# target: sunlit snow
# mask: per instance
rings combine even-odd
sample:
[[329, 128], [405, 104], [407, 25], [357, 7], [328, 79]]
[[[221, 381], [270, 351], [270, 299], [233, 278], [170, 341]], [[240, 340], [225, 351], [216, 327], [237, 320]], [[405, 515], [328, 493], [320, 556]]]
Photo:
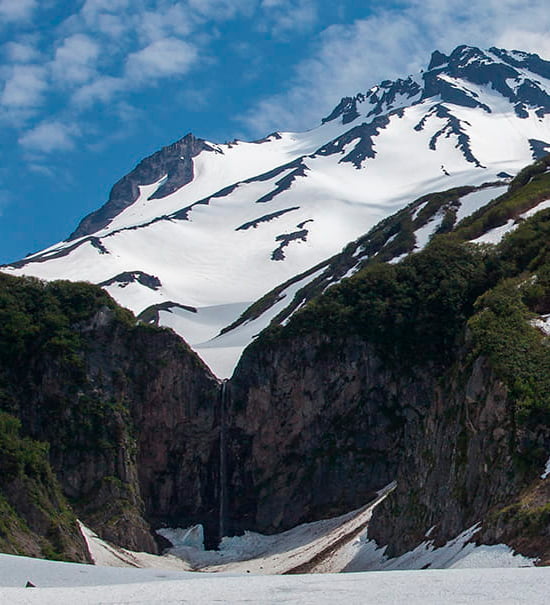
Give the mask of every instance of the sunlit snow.
[[[280, 133], [261, 142], [208, 143], [215, 151], [204, 151], [194, 158], [194, 180], [163, 199], [147, 199], [163, 181], [140, 187], [140, 197], [95, 235], [95, 242], [76, 240], [49, 247], [47, 257], [31, 256], [23, 267], [6, 271], [49, 279], [64, 278], [102, 283], [123, 272], [141, 271], [159, 279], [162, 287], [154, 290], [140, 283], [107, 286], [112, 297], [138, 314], [149, 306], [172, 302], [199, 310], [195, 314], [180, 309], [160, 312], [160, 320], [186, 338], [221, 378], [230, 375], [244, 347], [272, 319], [272, 313], [224, 338], [212, 340], [222, 329], [235, 321], [247, 304], [340, 251], [344, 245], [369, 231], [375, 224], [425, 194], [466, 185], [477, 185], [498, 181], [500, 172], [515, 174], [533, 159], [529, 139], [550, 141], [550, 120], [528, 111], [528, 117], [519, 119], [512, 104], [491, 86], [467, 82], [468, 95], [491, 108], [491, 112], [442, 102], [437, 96], [387, 115], [388, 121], [371, 140], [374, 156], [355, 164], [343, 160], [346, 153], [360, 151], [361, 138], [354, 138], [342, 145], [343, 153], [318, 150], [356, 126], [358, 131], [372, 119], [362, 115], [347, 125], [336, 119], [306, 133]], [[457, 215], [459, 221], [504, 191], [504, 187], [491, 187], [462, 198]], [[468, 161], [447, 118], [438, 116], [438, 109], [444, 106], [468, 136], [471, 152], [480, 164]], [[438, 227], [437, 220], [416, 231], [419, 250]], [[515, 226], [511, 223], [479, 238], [479, 242], [495, 242]], [[540, 86], [550, 91], [550, 83], [540, 77]], [[453, 86], [464, 88], [465, 82], [453, 81]], [[407, 99], [397, 97], [395, 107]], [[371, 109], [359, 103], [360, 112]], [[520, 70], [522, 79], [530, 74]], [[72, 250], [63, 257], [57, 253]], [[287, 178], [286, 188], [279, 184]]]

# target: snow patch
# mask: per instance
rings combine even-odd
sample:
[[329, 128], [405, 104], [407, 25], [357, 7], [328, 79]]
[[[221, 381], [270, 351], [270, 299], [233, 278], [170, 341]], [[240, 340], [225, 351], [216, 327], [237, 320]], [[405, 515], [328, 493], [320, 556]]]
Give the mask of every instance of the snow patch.
[[543, 315], [538, 318], [536, 318], [530, 321], [531, 325], [537, 328], [542, 331], [545, 335], [550, 336], [550, 315]]
[[131, 551], [111, 544], [103, 540], [94, 532], [79, 521], [79, 528], [85, 540], [94, 565], [111, 567], [168, 569], [184, 571], [188, 571], [192, 568], [179, 558], [172, 556], [159, 556], [148, 553]]
[[389, 559], [385, 554], [386, 547], [381, 548], [373, 541], [368, 539], [366, 532], [349, 548], [356, 553], [343, 571], [373, 571], [396, 570], [462, 568], [476, 567], [481, 568], [512, 567], [534, 566], [535, 560], [514, 553], [512, 549], [505, 545], [488, 546], [484, 545], [478, 546], [471, 540], [480, 529], [479, 525], [475, 525], [462, 533], [439, 548], [435, 548], [432, 541], [427, 541], [421, 544], [414, 549], [398, 557]]
[[487, 187], [469, 194], [460, 198], [460, 206], [457, 211], [456, 220], [456, 225], [462, 220], [488, 204], [488, 203], [506, 192], [508, 188], [507, 186], [497, 186], [495, 187]]
[[517, 226], [514, 219], [509, 219], [505, 224], [498, 227], [492, 229], [488, 231], [479, 237], [470, 241], [473, 243], [482, 244], [498, 244], [506, 234], [512, 232]]

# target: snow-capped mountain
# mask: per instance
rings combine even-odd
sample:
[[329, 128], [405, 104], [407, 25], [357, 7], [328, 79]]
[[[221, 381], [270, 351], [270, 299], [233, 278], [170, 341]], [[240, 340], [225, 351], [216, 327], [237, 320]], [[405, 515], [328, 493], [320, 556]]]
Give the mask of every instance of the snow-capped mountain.
[[[244, 347], [277, 313], [263, 314], [261, 320], [241, 324], [239, 331], [227, 330], [253, 302], [289, 279], [292, 287], [280, 295], [288, 300], [317, 273], [309, 270], [421, 196], [458, 187], [477, 187], [461, 193], [459, 211], [463, 218], [501, 193], [507, 180], [526, 164], [550, 151], [550, 63], [533, 54], [492, 48], [487, 51], [461, 45], [448, 56], [434, 52], [427, 70], [409, 78], [383, 82], [364, 93], [344, 98], [318, 128], [304, 133], [276, 132], [259, 141], [216, 144], [189, 135], [144, 160], [114, 186], [105, 206], [86, 217], [67, 240], [2, 269], [7, 272], [49, 279], [87, 280], [103, 286], [116, 300], [148, 321], [155, 321], [180, 333], [220, 376], [229, 376]], [[426, 239], [437, 227], [428, 220], [422, 237]], [[303, 284], [299, 276], [306, 271], [307, 279]]]

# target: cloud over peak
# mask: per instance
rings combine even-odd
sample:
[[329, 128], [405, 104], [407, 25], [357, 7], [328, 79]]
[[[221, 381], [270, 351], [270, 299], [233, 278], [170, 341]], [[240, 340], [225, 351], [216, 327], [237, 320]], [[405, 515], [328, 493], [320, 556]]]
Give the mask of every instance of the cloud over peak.
[[140, 83], [146, 80], [156, 80], [169, 76], [186, 74], [197, 58], [198, 54], [197, 49], [191, 43], [172, 37], [154, 42], [127, 57], [126, 66], [126, 73], [129, 78]]

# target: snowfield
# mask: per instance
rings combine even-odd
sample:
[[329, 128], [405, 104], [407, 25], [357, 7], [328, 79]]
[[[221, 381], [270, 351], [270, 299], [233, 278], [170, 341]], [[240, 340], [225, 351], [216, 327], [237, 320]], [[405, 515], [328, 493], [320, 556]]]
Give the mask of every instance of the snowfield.
[[[61, 242], [3, 270], [19, 275], [32, 275], [49, 280], [62, 278], [102, 284], [118, 302], [138, 314], [156, 305], [163, 305], [156, 315], [160, 324], [170, 327], [185, 338], [221, 379], [230, 376], [242, 351], [273, 317], [269, 312], [237, 332], [218, 337], [221, 331], [238, 319], [244, 309], [272, 289], [324, 261], [384, 219], [425, 194], [467, 185], [501, 182], [531, 162], [539, 151], [550, 146], [550, 112], [535, 99], [546, 99], [550, 83], [527, 59], [515, 69], [518, 76], [496, 84], [475, 76], [468, 80], [467, 70], [516, 64], [517, 56], [465, 48], [456, 50], [456, 57], [467, 75], [458, 79], [452, 67], [442, 66], [411, 79], [382, 83], [357, 100], [355, 114], [336, 114], [317, 128], [305, 133], [275, 133], [258, 142], [206, 143], [208, 147], [193, 158], [193, 180], [161, 199], [150, 198], [168, 177], [162, 174], [154, 183], [137, 184], [140, 196], [99, 230], [74, 240]], [[458, 213], [458, 221], [496, 197], [498, 187], [464, 197]], [[440, 223], [442, 215], [417, 231], [417, 249], [423, 248]], [[138, 280], [128, 283], [115, 278], [129, 272], [140, 272], [158, 280], [157, 286]], [[480, 237], [479, 242], [497, 242], [513, 225]], [[521, 98], [522, 82], [538, 88], [539, 94]], [[512, 98], [500, 93], [507, 88], [521, 96]], [[425, 84], [427, 73], [432, 74], [432, 85]], [[449, 86], [454, 92], [451, 98], [444, 98]], [[380, 101], [382, 93], [390, 100]]]
[[[367, 537], [368, 522], [374, 509], [395, 487], [390, 483], [369, 505], [340, 517], [302, 525], [277, 535], [268, 536], [247, 532], [242, 537], [224, 538], [219, 551], [203, 551], [200, 525], [189, 530], [167, 529], [158, 532], [175, 544], [169, 553], [162, 556], [131, 552], [106, 543], [83, 525], [81, 527], [96, 565], [86, 565], [48, 561], [0, 554], [0, 603], [80, 604], [217, 603], [286, 603], [311, 604], [360, 603], [409, 603], [414, 604], [439, 603], [545, 603], [550, 585], [550, 569], [533, 567], [534, 561], [515, 554], [506, 545], [478, 546], [472, 541], [479, 527], [472, 527], [440, 548], [434, 548], [429, 539], [412, 551], [398, 558], [388, 559], [377, 545]], [[35, 586], [26, 588], [27, 581]]]
[[[153, 604], [173, 605], [187, 603], [201, 604], [222, 603], [286, 604], [305, 605], [363, 604], [390, 605], [462, 604], [475, 605], [482, 603], [501, 605], [525, 603], [531, 605], [547, 604], [550, 591], [550, 568], [456, 569], [446, 570], [374, 572], [342, 574], [323, 574], [278, 576], [181, 574], [180, 579], [175, 579], [175, 572], [153, 575], [145, 570], [122, 570], [43, 561], [0, 555], [0, 600], [7, 604], [73, 605], [112, 604], [122, 605]], [[22, 588], [30, 577], [36, 580], [38, 588]], [[46, 579], [46, 587], [40, 587], [40, 578]]]
[[[387, 560], [383, 551], [366, 538], [366, 527], [374, 508], [394, 487], [389, 485], [374, 503], [352, 513], [333, 519], [303, 525], [275, 536], [264, 536], [248, 532], [243, 537], [225, 538], [219, 551], [204, 552], [195, 541], [202, 532], [189, 531], [167, 530], [161, 532], [165, 537], [183, 542], [170, 550], [188, 561], [184, 561], [172, 554], [157, 556], [127, 551], [107, 544], [86, 528], [82, 528], [97, 566], [54, 562], [0, 554], [0, 599], [7, 603], [81, 604], [104, 603], [302, 603], [306, 604], [361, 603], [545, 603], [545, 593], [550, 587], [550, 573], [545, 569], [532, 567], [533, 561], [514, 554], [507, 546], [477, 546], [470, 540], [478, 528], [472, 528], [441, 548], [434, 549], [428, 541], [398, 559]], [[396, 571], [335, 574], [330, 572], [361, 569], [418, 570], [427, 566], [455, 568], [442, 571]], [[30, 581], [35, 588], [22, 588]], [[308, 570], [312, 572], [307, 575], [294, 573]], [[200, 566], [201, 572], [187, 571]]]

